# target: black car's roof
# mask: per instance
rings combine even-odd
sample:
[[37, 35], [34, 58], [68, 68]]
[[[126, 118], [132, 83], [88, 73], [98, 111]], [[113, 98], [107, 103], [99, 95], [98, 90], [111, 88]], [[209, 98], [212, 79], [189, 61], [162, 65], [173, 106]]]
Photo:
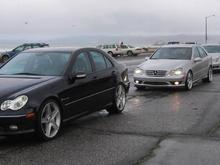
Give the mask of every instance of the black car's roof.
[[81, 49], [83, 48], [68, 47], [45, 47], [43, 48], [38, 48], [25, 50], [24, 52], [69, 52], [71, 53], [76, 51], [77, 50]]

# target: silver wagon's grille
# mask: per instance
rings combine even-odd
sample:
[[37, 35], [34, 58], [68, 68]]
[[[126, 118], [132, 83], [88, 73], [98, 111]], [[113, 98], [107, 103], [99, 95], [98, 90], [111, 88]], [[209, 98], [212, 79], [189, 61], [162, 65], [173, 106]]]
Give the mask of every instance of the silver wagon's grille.
[[147, 70], [146, 72], [147, 76], [152, 77], [165, 77], [166, 75], [166, 71], [164, 70]]

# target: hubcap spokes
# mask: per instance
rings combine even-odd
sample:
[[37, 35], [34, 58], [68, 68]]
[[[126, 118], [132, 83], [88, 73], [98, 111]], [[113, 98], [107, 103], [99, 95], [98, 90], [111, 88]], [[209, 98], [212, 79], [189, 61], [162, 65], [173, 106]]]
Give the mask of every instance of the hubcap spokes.
[[191, 89], [193, 84], [192, 75], [190, 74], [189, 73], [187, 81], [188, 83], [188, 88]]
[[49, 103], [47, 104], [46, 104], [42, 112], [41, 119], [41, 126], [46, 137], [51, 138], [55, 136], [59, 130], [61, 122], [61, 116], [58, 105], [55, 103]]
[[209, 80], [212, 81], [213, 79], [213, 73], [211, 68], [209, 71]]
[[119, 110], [123, 110], [124, 107], [126, 102], [126, 97], [124, 88], [120, 85], [117, 90], [116, 95], [116, 103], [117, 107]]

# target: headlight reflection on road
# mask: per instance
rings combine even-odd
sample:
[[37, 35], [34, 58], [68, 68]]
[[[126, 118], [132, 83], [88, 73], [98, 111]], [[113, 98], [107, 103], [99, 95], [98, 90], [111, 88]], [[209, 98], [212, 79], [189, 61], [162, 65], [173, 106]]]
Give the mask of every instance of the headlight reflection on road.
[[171, 104], [170, 102], [171, 106], [171, 111], [174, 112], [178, 112], [180, 110], [180, 106], [181, 102], [180, 98], [178, 94], [175, 94], [171, 100]]

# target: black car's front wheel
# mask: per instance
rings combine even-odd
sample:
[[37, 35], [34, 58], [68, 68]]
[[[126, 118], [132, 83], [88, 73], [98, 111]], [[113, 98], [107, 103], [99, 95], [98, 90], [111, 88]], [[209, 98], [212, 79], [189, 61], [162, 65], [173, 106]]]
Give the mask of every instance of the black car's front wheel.
[[52, 100], [48, 100], [42, 105], [38, 114], [37, 129], [38, 134], [40, 138], [44, 140], [48, 140], [52, 139], [56, 137], [60, 131], [62, 122], [62, 118], [60, 106], [58, 105], [56, 101]]
[[126, 104], [126, 91], [124, 86], [120, 84], [121, 85], [119, 85], [116, 87], [114, 96], [113, 103], [111, 107], [106, 110], [111, 114], [121, 113], [124, 109]]

